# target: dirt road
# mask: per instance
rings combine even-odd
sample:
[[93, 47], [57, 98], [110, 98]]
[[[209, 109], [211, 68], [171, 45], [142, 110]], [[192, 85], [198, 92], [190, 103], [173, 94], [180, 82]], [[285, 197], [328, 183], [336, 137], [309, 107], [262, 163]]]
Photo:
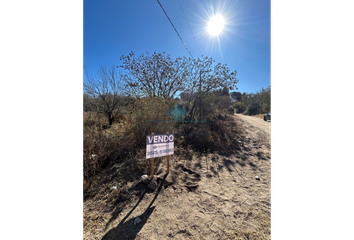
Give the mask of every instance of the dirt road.
[[259, 138], [265, 140], [265, 143], [267, 143], [270, 145], [271, 128], [271, 124], [270, 120], [266, 121], [262, 119], [256, 117], [243, 115], [241, 114], [236, 114], [235, 117], [237, 119], [247, 128], [249, 136], [250, 136], [254, 139], [255, 138]]
[[[113, 210], [92, 218], [92, 223], [85, 224], [85, 239], [217, 239], [270, 239], [270, 208], [271, 204], [270, 165], [270, 123], [257, 118], [240, 115], [235, 115], [234, 119], [238, 124], [243, 126], [243, 148], [235, 154], [228, 156], [223, 156], [213, 153], [208, 156], [202, 156], [196, 157], [191, 160], [183, 160], [172, 158], [171, 174], [165, 175], [165, 163], [161, 164], [156, 174], [158, 185], [157, 190], [150, 190], [142, 183], [137, 184], [135, 189], [141, 190], [141, 195], [131, 199], [131, 203], [123, 207], [117, 207]], [[90, 202], [85, 202], [86, 211], [90, 211]], [[95, 221], [100, 224], [100, 228], [94, 225]], [[133, 223], [139, 217], [138, 223]], [[94, 227], [96, 230], [87, 230]]]

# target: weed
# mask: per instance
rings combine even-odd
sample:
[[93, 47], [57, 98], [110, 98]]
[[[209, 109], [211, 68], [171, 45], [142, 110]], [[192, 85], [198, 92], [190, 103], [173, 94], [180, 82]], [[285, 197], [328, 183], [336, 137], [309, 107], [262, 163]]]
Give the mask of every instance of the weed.
[[115, 183], [116, 181], [119, 185], [121, 183], [122, 179], [122, 178], [123, 177], [119, 176], [115, 179]]

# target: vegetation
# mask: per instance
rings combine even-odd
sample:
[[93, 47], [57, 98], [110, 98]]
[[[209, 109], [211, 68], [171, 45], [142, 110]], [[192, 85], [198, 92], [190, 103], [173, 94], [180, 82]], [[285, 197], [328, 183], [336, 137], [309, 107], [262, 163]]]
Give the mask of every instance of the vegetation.
[[262, 90], [254, 94], [255, 93], [251, 93], [249, 94], [245, 93], [241, 94], [240, 92], [232, 92], [231, 95], [235, 102], [233, 105], [233, 108], [236, 109], [237, 113], [242, 113], [246, 115], [254, 115], [267, 113], [271, 111], [271, 87], [269, 87], [265, 89], [262, 88]]
[[138, 98], [145, 97], [157, 97], [163, 99], [173, 99], [177, 97], [178, 92], [182, 92], [186, 95], [180, 97], [186, 100], [188, 107], [191, 107], [187, 117], [188, 120], [196, 120], [196, 116], [194, 111], [198, 109], [197, 104], [200, 103], [200, 100], [206, 98], [211, 91], [222, 88], [227, 90], [236, 88], [237, 81], [236, 76], [236, 71], [231, 72], [226, 64], [214, 64], [215, 60], [206, 56], [199, 59], [194, 59], [183, 57], [172, 59], [169, 54], [163, 53], [143, 54], [137, 58], [132, 51], [129, 55], [120, 57], [124, 64], [120, 66], [126, 71], [124, 78], [131, 93]]
[[[270, 111], [270, 87], [254, 94], [249, 94], [229, 91], [237, 88], [236, 71], [232, 71], [224, 64], [215, 64], [212, 58], [205, 57], [201, 59], [181, 58], [172, 59], [168, 54], [163, 53], [143, 54], [137, 58], [132, 51], [129, 55], [120, 57], [124, 63], [120, 66], [100, 66], [95, 76], [86, 73], [84, 81], [83, 109], [84, 113], [84, 175], [86, 196], [93, 194], [91, 184], [95, 176], [103, 173], [115, 164], [131, 160], [139, 162], [135, 167], [138, 172], [147, 167], [140, 164], [140, 159], [145, 158], [146, 135], [152, 132], [159, 134], [169, 132], [180, 136], [175, 140], [178, 146], [183, 147], [181, 151], [176, 148], [176, 155], [188, 148], [202, 152], [208, 149], [212, 152], [216, 151], [227, 154], [238, 149], [238, 141], [233, 136], [240, 134], [232, 118], [226, 115], [233, 114], [235, 109], [246, 114], [252, 115]], [[184, 108], [188, 113], [177, 121], [166, 113], [177, 104]], [[207, 120], [202, 123], [194, 123], [189, 121]], [[118, 72], [119, 67], [123, 68], [122, 72]], [[204, 133], [203, 137], [199, 133]]]

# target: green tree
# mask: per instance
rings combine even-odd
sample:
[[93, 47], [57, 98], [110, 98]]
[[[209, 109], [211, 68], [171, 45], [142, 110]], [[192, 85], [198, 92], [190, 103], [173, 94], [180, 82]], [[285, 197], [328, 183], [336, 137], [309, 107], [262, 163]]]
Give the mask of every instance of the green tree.
[[257, 114], [259, 109], [259, 105], [255, 102], [251, 102], [247, 107], [245, 112], [243, 113], [246, 115], [255, 115]]
[[229, 95], [237, 101], [241, 101], [241, 96], [242, 96], [241, 92], [233, 92]]
[[237, 113], [243, 113], [246, 109], [244, 103], [240, 102], [236, 102], [233, 106], [233, 108], [235, 108]]

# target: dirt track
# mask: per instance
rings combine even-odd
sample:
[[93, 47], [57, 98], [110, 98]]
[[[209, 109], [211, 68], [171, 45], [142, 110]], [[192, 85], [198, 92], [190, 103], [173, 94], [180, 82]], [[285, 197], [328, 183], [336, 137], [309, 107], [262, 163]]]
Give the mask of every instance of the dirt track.
[[[140, 183], [135, 188], [141, 190], [141, 196], [132, 199], [131, 204], [126, 205], [123, 209], [117, 208], [110, 212], [104, 213], [94, 221], [100, 221], [103, 227], [84, 235], [84, 239], [220, 239], [270, 239], [270, 123], [254, 117], [235, 115], [235, 120], [238, 124], [243, 126], [244, 137], [243, 142], [244, 147], [236, 154], [229, 156], [221, 156], [214, 153], [207, 156], [196, 157], [191, 160], [179, 160], [172, 158], [172, 164], [170, 174], [166, 175], [163, 163], [156, 173], [158, 187], [155, 191], [147, 189], [144, 184]], [[86, 211], [90, 211], [90, 202], [85, 202]], [[142, 220], [134, 226], [133, 221], [138, 217]]]
[[266, 143], [270, 144], [271, 128], [271, 124], [270, 120], [266, 121], [262, 119], [250, 116], [248, 116], [240, 114], [236, 114], [235, 117], [236, 118], [247, 128], [248, 134], [254, 138], [258, 136], [258, 137], [262, 138], [266, 138]]

